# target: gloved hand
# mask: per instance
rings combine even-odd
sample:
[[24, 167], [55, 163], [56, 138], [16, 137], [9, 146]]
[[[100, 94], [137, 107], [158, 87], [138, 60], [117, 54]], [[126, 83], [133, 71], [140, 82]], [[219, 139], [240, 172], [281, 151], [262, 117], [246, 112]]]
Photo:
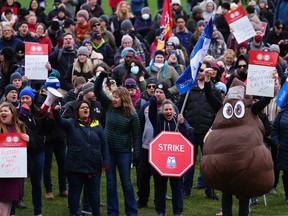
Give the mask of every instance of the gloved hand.
[[106, 77], [108, 77], [108, 73], [104, 71], [103, 71], [99, 74], [99, 78], [104, 79]]
[[105, 171], [109, 171], [110, 170], [110, 166], [108, 164], [104, 164], [102, 167], [102, 170]]

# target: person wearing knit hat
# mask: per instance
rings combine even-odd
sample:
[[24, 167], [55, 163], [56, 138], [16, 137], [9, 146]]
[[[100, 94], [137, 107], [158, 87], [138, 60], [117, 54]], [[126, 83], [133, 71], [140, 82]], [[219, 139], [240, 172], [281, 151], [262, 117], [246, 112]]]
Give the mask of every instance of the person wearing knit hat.
[[137, 86], [136, 80], [132, 78], [129, 78], [125, 80], [124, 86], [129, 92], [133, 105], [135, 105], [136, 101], [140, 98], [141, 93], [139, 88]]
[[82, 86], [82, 94], [83, 96], [90, 92], [93, 92], [94, 90], [94, 83], [90, 82], [87, 83]]
[[238, 52], [237, 53], [238, 55], [243, 54], [248, 54], [249, 45], [248, 45], [247, 41], [245, 41], [243, 42], [239, 44], [238, 43], [237, 50]]
[[132, 47], [133, 43], [133, 40], [131, 36], [127, 34], [125, 36], [124, 34], [121, 40], [121, 44], [123, 48], [130, 47]]
[[121, 58], [124, 58], [125, 57], [127, 52], [132, 52], [134, 56], [136, 55], [136, 51], [132, 48], [131, 47], [128, 47], [124, 48], [121, 52]]
[[87, 22], [89, 19], [89, 12], [88, 14], [87, 10], [81, 10], [77, 12], [76, 17], [83, 17]]
[[100, 16], [99, 19], [100, 22], [106, 22], [106, 25], [110, 24], [109, 23], [109, 17], [103, 14], [103, 15]]
[[9, 84], [5, 87], [5, 91], [4, 96], [7, 97], [8, 93], [12, 92], [10, 91], [15, 91], [13, 93], [17, 94], [16, 95], [16, 101], [18, 96], [18, 91], [15, 85], [11, 84]]
[[141, 10], [141, 14], [146, 14], [150, 15], [150, 11], [151, 12], [149, 7], [143, 7]]
[[91, 37], [90, 30], [90, 26], [88, 20], [89, 22], [89, 13], [85, 10], [79, 10], [76, 16], [75, 37], [75, 42], [79, 44], [82, 44], [83, 40], [87, 38]]
[[280, 53], [280, 49], [278, 44], [271, 44], [270, 48], [271, 52], [277, 52], [279, 54]]
[[199, 20], [197, 23], [197, 28], [201, 26], [205, 27], [206, 25], [205, 21], [203, 20]]
[[129, 19], [125, 19], [121, 24], [120, 29], [124, 31], [128, 31], [132, 29], [134, 29], [134, 28], [131, 21]]
[[172, 7], [173, 5], [177, 5], [181, 6], [181, 1], [179, 0], [172, 0], [171, 3]]
[[50, 87], [57, 89], [60, 88], [60, 82], [57, 78], [55, 73], [53, 71], [48, 78], [47, 77], [46, 81], [44, 85], [44, 87], [46, 90], [49, 86]]
[[89, 52], [87, 48], [88, 47], [82, 46], [79, 48], [78, 47], [77, 53], [77, 57], [80, 55], [84, 55], [88, 57], [89, 57]]
[[101, 33], [99, 32], [94, 32], [91, 38], [92, 42], [94, 40], [99, 40], [99, 41], [103, 39], [101, 38], [103, 38]]
[[[155, 94], [158, 89], [159, 90], [162, 90], [165, 95], [165, 99], [167, 99], [171, 97], [171, 95], [168, 89], [168, 87], [166, 83], [162, 82], [158, 82], [155, 87]], [[155, 95], [158, 101], [158, 94], [156, 94]]]
[[[11, 74], [10, 79], [10, 83], [14, 84], [13, 81], [17, 79], [17, 80], [21, 80], [22, 82], [22, 76], [19, 72], [15, 72]], [[21, 84], [22, 86], [22, 83]]]
[[176, 82], [179, 76], [179, 75], [173, 66], [169, 65], [165, 59], [165, 53], [161, 50], [157, 50], [154, 54], [154, 56], [149, 65], [146, 69], [151, 76], [157, 78], [159, 82], [165, 82], [168, 86], [169, 90], [171, 94], [177, 94], [178, 92], [176, 86]]
[[22, 102], [22, 97], [29, 96], [31, 99], [31, 104], [34, 99], [34, 93], [32, 88], [30, 87], [24, 87], [26, 88], [22, 89], [19, 95], [19, 96]]
[[137, 84], [135, 80], [136, 79], [131, 78], [127, 78], [129, 79], [126, 79], [124, 85], [127, 89], [132, 89], [130, 88], [137, 89]]

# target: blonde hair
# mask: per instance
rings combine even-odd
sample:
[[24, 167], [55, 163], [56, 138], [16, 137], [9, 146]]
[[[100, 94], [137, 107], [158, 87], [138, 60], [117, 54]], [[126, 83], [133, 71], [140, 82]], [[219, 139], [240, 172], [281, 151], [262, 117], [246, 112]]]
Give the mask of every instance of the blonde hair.
[[[22, 122], [18, 119], [18, 115], [15, 107], [9, 102], [4, 102], [0, 104], [0, 110], [4, 107], [8, 107], [12, 114], [12, 124], [18, 133], [22, 132], [26, 133], [25, 128], [24, 131], [22, 130], [21, 129]], [[0, 121], [0, 129], [2, 133], [7, 133], [9, 132], [6, 124], [5, 124]]]
[[118, 87], [117, 89], [112, 92], [112, 94], [115, 94], [120, 97], [122, 105], [123, 114], [124, 116], [128, 116], [132, 115], [132, 110], [133, 112], [134, 108], [131, 98], [131, 97], [128, 90], [126, 88], [122, 87]]
[[[124, 1], [120, 1], [122, 2], [119, 2], [116, 8], [115, 14], [122, 20], [128, 19], [130, 18], [129, 11], [130, 13], [129, 6], [128, 2]], [[127, 12], [125, 13], [126, 14], [122, 13], [121, 9], [122, 5], [123, 5], [126, 4], [127, 8]]]

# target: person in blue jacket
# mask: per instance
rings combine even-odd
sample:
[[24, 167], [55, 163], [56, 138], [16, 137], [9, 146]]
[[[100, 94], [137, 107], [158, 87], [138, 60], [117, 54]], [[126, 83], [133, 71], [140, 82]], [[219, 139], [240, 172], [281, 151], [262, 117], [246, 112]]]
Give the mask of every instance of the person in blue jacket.
[[79, 202], [82, 189], [85, 183], [90, 198], [93, 216], [100, 216], [100, 181], [102, 170], [103, 168], [106, 172], [109, 169], [110, 163], [108, 143], [102, 127], [97, 120], [92, 121], [90, 117], [90, 107], [88, 102], [81, 101], [76, 109], [76, 114], [75, 118], [63, 119], [65, 118], [60, 117], [60, 106], [56, 105], [53, 112], [55, 120], [67, 133], [67, 144], [68, 148], [65, 167], [67, 171], [67, 177], [69, 186], [68, 203], [70, 211], [70, 216], [78, 215], [77, 212], [79, 206]]

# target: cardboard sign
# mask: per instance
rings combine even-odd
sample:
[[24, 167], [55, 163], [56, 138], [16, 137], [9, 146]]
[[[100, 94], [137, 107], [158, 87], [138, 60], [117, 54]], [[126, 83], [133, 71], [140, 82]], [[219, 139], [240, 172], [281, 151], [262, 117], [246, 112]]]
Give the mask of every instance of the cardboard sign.
[[21, 133], [1, 133], [0, 136], [0, 176], [1, 178], [22, 177], [27, 177], [27, 147], [26, 143], [21, 137]]
[[242, 7], [240, 7], [235, 10], [225, 15], [224, 16], [226, 20], [230, 27], [231, 28], [234, 30], [233, 34], [235, 37], [238, 43], [239, 44], [255, 36], [257, 34], [256, 33], [253, 27], [246, 14], [246, 13]]
[[25, 74], [28, 78], [30, 80], [46, 80], [48, 76], [48, 71], [46, 67], [45, 66], [48, 61], [48, 46], [47, 44], [29, 43], [25, 43]]
[[270, 97], [274, 97], [274, 88], [273, 71], [275, 68], [277, 61], [278, 57], [278, 53], [274, 52], [268, 52], [255, 50], [251, 50], [250, 52], [249, 59], [249, 63], [247, 81], [246, 93], [250, 95], [263, 96]]

